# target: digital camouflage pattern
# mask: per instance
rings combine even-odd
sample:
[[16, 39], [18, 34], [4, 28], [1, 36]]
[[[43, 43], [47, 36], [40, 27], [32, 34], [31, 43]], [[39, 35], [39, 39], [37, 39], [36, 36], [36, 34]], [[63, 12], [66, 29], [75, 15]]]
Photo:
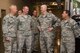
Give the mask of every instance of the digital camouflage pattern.
[[[60, 22], [60, 20], [54, 15], [50, 13], [45, 13], [47, 14], [43, 16], [42, 13], [39, 17], [40, 25], [41, 30], [40, 33], [40, 41], [41, 53], [47, 53], [48, 50], [48, 53], [53, 53], [53, 48], [55, 35], [55, 30], [56, 26], [58, 26]], [[53, 30], [52, 31], [48, 31], [48, 29], [49, 27], [53, 27]]]
[[61, 51], [60, 53], [75, 53], [75, 37], [76, 37], [80, 36], [80, 28], [77, 24], [75, 20], [74, 22], [74, 20], [70, 18], [71, 19], [63, 20], [61, 22], [61, 30], [62, 28], [61, 35], [62, 35], [61, 38], [61, 49], [60, 47]]
[[23, 15], [18, 16], [17, 21], [18, 19], [18, 49], [19, 53], [22, 53], [22, 49], [25, 42], [26, 45], [26, 49], [27, 53], [31, 53], [31, 50], [32, 38], [31, 25], [31, 21], [32, 19], [30, 15], [25, 15], [21, 14]]
[[40, 34], [39, 30], [37, 26], [39, 25], [39, 22], [38, 17], [32, 16], [31, 27], [33, 35], [33, 39], [32, 43], [33, 41], [32, 47], [33, 51], [38, 51], [39, 49], [39, 40]]
[[[16, 53], [17, 52], [17, 36], [16, 36], [16, 32], [17, 32], [17, 20], [16, 17], [10, 14], [6, 15], [3, 19], [2, 21], [4, 22], [2, 23], [2, 31], [3, 31], [3, 42], [4, 42], [4, 47], [5, 47], [5, 53]], [[8, 39], [6, 40], [6, 39]], [[7, 41], [7, 40], [9, 40]]]

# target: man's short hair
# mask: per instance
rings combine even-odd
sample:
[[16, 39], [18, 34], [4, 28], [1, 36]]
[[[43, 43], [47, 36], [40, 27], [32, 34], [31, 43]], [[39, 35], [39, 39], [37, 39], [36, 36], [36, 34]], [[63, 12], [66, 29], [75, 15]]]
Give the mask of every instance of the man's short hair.
[[46, 4], [42, 4], [41, 6], [45, 6], [47, 9], [47, 5]]
[[18, 6], [15, 5], [11, 5], [9, 8], [9, 10], [12, 10], [10, 9]]
[[30, 8], [27, 6], [23, 6], [23, 9], [26, 7]]
[[70, 15], [70, 11], [68, 10], [64, 10], [68, 15], [69, 17]]

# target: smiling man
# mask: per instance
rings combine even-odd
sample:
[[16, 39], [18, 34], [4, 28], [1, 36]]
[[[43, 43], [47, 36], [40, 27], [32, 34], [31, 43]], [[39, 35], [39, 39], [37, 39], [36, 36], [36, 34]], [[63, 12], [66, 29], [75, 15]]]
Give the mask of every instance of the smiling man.
[[55, 35], [55, 27], [59, 25], [60, 21], [56, 16], [51, 13], [48, 13], [47, 10], [47, 5], [41, 5], [41, 15], [39, 17], [40, 25], [38, 27], [40, 31], [40, 41], [41, 53], [47, 53], [48, 50], [48, 53], [53, 53], [53, 48]]

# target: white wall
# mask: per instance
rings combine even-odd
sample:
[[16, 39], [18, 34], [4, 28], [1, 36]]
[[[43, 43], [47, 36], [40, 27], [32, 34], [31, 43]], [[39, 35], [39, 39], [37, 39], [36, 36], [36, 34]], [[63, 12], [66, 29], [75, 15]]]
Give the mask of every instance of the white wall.
[[0, 3], [0, 18], [1, 16], [1, 9], [5, 9], [6, 10], [6, 14], [10, 11], [8, 10], [10, 5], [15, 4], [13, 5], [17, 5], [18, 9], [21, 9], [23, 5], [25, 5], [23, 1], [24, 0], [1, 0]]

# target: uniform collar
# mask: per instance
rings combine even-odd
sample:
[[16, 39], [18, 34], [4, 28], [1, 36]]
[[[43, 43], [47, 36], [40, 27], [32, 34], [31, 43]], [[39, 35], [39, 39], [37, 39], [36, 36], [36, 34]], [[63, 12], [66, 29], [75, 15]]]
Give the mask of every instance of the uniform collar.
[[42, 17], [45, 18], [47, 17], [48, 12], [45, 13], [47, 14], [43, 15], [41, 14]]
[[13, 16], [15, 15], [12, 15], [10, 12], [9, 16]]
[[33, 16], [32, 17], [33, 19], [37, 19], [37, 17]]
[[8, 15], [12, 18], [16, 17], [14, 15], [10, 14]]
[[62, 21], [66, 23], [67, 23], [67, 21], [68, 23], [71, 18], [67, 19]]
[[22, 14], [22, 17], [27, 18], [29, 16], [27, 15]]

